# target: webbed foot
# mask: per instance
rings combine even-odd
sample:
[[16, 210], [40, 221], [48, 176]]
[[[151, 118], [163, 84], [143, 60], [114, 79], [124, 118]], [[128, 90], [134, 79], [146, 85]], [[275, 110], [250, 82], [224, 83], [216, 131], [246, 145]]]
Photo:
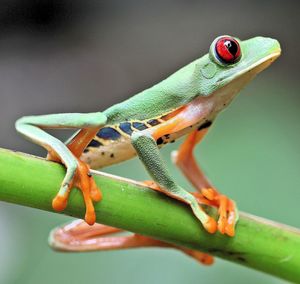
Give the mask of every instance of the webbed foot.
[[[89, 166], [85, 163], [78, 159], [74, 157], [74, 166], [70, 167], [67, 167], [67, 173], [65, 178], [59, 191], [52, 201], [52, 205], [53, 209], [57, 211], [61, 211], [66, 208], [70, 192], [74, 186], [83, 192], [82, 193], [86, 207], [85, 220], [89, 225], [93, 225], [96, 220], [96, 216], [94, 208], [93, 201], [100, 201], [102, 197], [101, 192], [97, 186], [92, 176], [91, 177]], [[53, 156], [49, 153], [47, 159], [62, 162], [58, 160], [57, 156]]]
[[232, 237], [235, 235], [235, 226], [238, 219], [238, 211], [235, 202], [224, 195], [219, 193], [215, 189], [211, 188], [203, 188], [200, 193], [195, 193], [196, 198], [201, 202], [218, 208], [219, 219], [218, 220], [218, 230], [221, 234], [225, 234]]
[[63, 251], [81, 252], [88, 251], [95, 251], [110, 250], [149, 247], [173, 248], [178, 250], [193, 258], [204, 265], [209, 265], [213, 264], [214, 260], [212, 256], [202, 252], [185, 248], [158, 240], [145, 236], [137, 234], [132, 234], [124, 236], [112, 236], [116, 233], [122, 232], [122, 230], [100, 224], [96, 224], [92, 226], [89, 226], [79, 219], [61, 227], [55, 228], [50, 234], [49, 239], [49, 243], [52, 248], [56, 250]]

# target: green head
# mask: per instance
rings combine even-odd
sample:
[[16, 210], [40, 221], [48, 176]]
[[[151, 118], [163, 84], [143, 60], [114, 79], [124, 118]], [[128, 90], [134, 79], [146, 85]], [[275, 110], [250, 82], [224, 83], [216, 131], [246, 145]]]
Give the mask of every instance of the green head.
[[[198, 89], [200, 95], [205, 96], [210, 95], [224, 87], [234, 93], [236, 93], [260, 72], [266, 68], [280, 55], [281, 49], [278, 41], [274, 39], [262, 37], [257, 37], [243, 41], [229, 36], [220, 36], [213, 41], [210, 47], [208, 54], [201, 58], [199, 60], [196, 64], [195, 69], [199, 76], [198, 83], [199, 81]], [[224, 92], [220, 92], [221, 96]]]
[[135, 119], [144, 120], [152, 117], [156, 117], [170, 112], [190, 102], [198, 97], [213, 97], [220, 107], [216, 108], [224, 108], [227, 104], [240, 90], [244, 86], [258, 73], [268, 66], [279, 56], [281, 51], [278, 41], [270, 38], [258, 37], [243, 41], [229, 36], [222, 36], [215, 39], [210, 46], [209, 53], [185, 66], [158, 84], [105, 111], [108, 118], [108, 123], [114, 123], [130, 119]]

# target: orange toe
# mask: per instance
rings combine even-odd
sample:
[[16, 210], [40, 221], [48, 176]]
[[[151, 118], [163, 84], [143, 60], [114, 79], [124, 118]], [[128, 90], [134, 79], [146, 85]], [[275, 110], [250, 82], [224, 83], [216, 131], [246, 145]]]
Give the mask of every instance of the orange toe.
[[195, 259], [199, 262], [204, 265], [212, 265], [214, 262], [214, 257], [208, 254], [195, 250], [183, 250], [183, 252], [184, 252]]
[[85, 218], [86, 223], [90, 225], [94, 225], [96, 221], [96, 215], [94, 210], [90, 211], [86, 211]]
[[206, 223], [203, 224], [203, 225], [207, 232], [211, 233], [212, 234], [216, 232], [217, 230], [217, 224], [215, 220], [211, 217], [209, 217]]
[[73, 179], [70, 184], [69, 188], [63, 193], [58, 193], [54, 199], [53, 198], [52, 205], [53, 209], [57, 211], [61, 211], [65, 209], [67, 205], [68, 198], [72, 187], [75, 187], [81, 190], [84, 199], [86, 210], [85, 216], [85, 220], [89, 225], [93, 225], [96, 220], [96, 216], [94, 208], [93, 201], [99, 201], [102, 199], [102, 195], [93, 178], [90, 174], [90, 171], [88, 165], [78, 159], [78, 165]]
[[59, 212], [64, 210], [66, 208], [67, 204], [67, 198], [64, 196], [60, 196], [62, 195], [57, 194], [55, 198], [52, 201], [52, 206], [54, 210]]
[[212, 265], [214, 263], [214, 259], [213, 256], [207, 254], [203, 254], [202, 252], [202, 256], [201, 254], [198, 259], [199, 259], [200, 262], [204, 265]]
[[200, 205], [202, 204], [210, 206], [215, 206], [215, 202], [214, 202], [210, 200], [205, 197], [204, 196], [204, 195], [199, 192], [191, 192], [191, 194], [195, 197], [197, 201]]
[[226, 218], [220, 217], [218, 221], [218, 230], [221, 234], [225, 234], [225, 230], [227, 226], [227, 222]]
[[235, 236], [235, 228], [234, 224], [230, 224], [232, 225], [227, 225], [225, 228], [225, 234], [226, 234], [231, 237]]
[[228, 200], [226, 196], [222, 195], [219, 195], [219, 203], [220, 201], [219, 208], [219, 216], [218, 225], [218, 229], [220, 233], [225, 234], [225, 229], [227, 225], [227, 210], [228, 204], [227, 200]]
[[215, 198], [216, 194], [216, 191], [214, 189], [210, 188], [203, 188], [202, 191], [203, 196], [209, 200], [213, 201], [212, 200]]
[[226, 196], [221, 194], [216, 190], [212, 188], [205, 188], [201, 190], [201, 193], [194, 194], [194, 195], [200, 203], [205, 203], [203, 204], [211, 205], [218, 208], [219, 218], [217, 224], [217, 229], [221, 234], [225, 234], [231, 237], [235, 235], [236, 215], [236, 207], [234, 202]]
[[97, 186], [92, 177], [90, 174], [90, 172], [89, 168], [87, 164], [79, 160], [78, 161], [78, 165], [74, 179], [74, 186], [81, 190], [82, 192], [86, 208], [85, 220], [89, 225], [93, 225], [94, 224], [96, 220], [96, 216], [94, 208], [93, 201], [97, 201], [101, 200], [101, 195], [100, 191]]
[[90, 191], [90, 195], [93, 201], [97, 202], [101, 201], [102, 197], [102, 194], [95, 182], [94, 180], [90, 175], [90, 185], [91, 183], [90, 187], [91, 187]]

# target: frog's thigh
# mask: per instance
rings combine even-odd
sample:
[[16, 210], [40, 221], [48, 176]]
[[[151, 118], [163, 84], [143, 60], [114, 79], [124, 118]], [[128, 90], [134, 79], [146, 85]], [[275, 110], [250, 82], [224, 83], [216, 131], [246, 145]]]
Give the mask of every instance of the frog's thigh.
[[158, 247], [175, 248], [192, 257], [203, 264], [208, 265], [213, 263], [213, 258], [209, 255], [199, 251], [184, 248], [161, 241], [148, 237], [137, 234], [133, 234], [125, 236], [109, 236], [123, 231], [120, 229], [100, 224], [95, 224], [91, 226], [80, 220], [76, 220], [66, 225], [53, 229], [50, 234], [49, 239], [49, 243], [52, 248], [56, 250], [63, 251], [81, 252], [86, 251], [94, 251], [109, 250], [122, 249], [146, 247]]

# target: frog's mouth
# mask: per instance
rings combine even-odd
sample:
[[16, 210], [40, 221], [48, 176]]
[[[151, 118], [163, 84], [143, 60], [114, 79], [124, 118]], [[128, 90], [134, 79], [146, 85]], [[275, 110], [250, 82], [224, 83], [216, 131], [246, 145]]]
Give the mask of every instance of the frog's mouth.
[[259, 60], [255, 63], [247, 68], [246, 68], [245, 72], [242, 72], [243, 75], [246, 72], [250, 72], [255, 74], [253, 75], [255, 75], [261, 72], [268, 67], [280, 56], [281, 52], [280, 48], [279, 50]]
[[238, 81], [241, 83], [246, 84], [254, 78], [257, 74], [261, 72], [268, 67], [280, 56], [281, 52], [281, 50], [279, 46], [276, 50], [268, 55], [263, 57], [260, 59], [256, 61], [251, 64], [251, 63], [246, 64], [249, 66], [239, 66], [240, 70], [241, 71], [233, 70], [236, 68], [233, 68], [231, 77], [230, 75], [224, 80], [220, 80], [220, 84], [224, 86], [228, 84], [231, 84], [235, 82], [233, 81]]
[[214, 97], [218, 97], [218, 108], [222, 109], [229, 104], [236, 95], [259, 73], [265, 69], [277, 59], [280, 55], [281, 51], [279, 49], [251, 64], [244, 68], [239, 72], [231, 76], [227, 77], [227, 79], [220, 82], [220, 85], [224, 85], [212, 94]]
[[232, 76], [229, 75], [225, 80], [220, 80], [219, 84], [224, 86], [223, 88], [229, 85], [233, 90], [238, 91], [250, 81], [259, 73], [261, 72], [268, 67], [280, 56], [281, 52], [280, 48], [279, 48], [275, 50], [275, 51], [268, 55], [247, 66], [242, 67], [240, 71], [238, 73], [237, 70], [232, 70]]

